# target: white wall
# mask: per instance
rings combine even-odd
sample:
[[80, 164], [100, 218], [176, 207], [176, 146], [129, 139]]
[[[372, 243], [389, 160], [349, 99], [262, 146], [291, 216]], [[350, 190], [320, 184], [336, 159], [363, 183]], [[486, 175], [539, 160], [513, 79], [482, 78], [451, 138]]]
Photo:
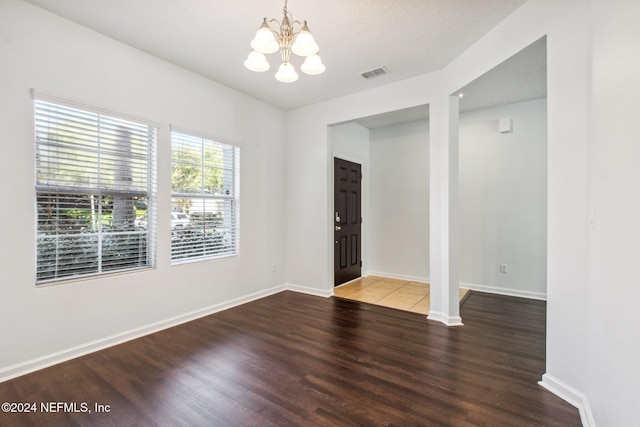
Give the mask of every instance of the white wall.
[[589, 333], [585, 326], [589, 317], [587, 285], [588, 281], [587, 238], [586, 225], [588, 221], [587, 184], [587, 108], [590, 71], [589, 54], [588, 1], [569, 1], [558, 4], [557, 20], [547, 38], [548, 147], [547, 252], [547, 345], [546, 372], [543, 377], [543, 385], [580, 406], [586, 404], [580, 393], [587, 390], [590, 372], [584, 350], [587, 346]]
[[[200, 314], [225, 304], [270, 292], [284, 282], [283, 269], [271, 273], [273, 263], [285, 266], [282, 209], [284, 203], [284, 171], [283, 155], [284, 115], [282, 111], [176, 67], [20, 1], [2, 0], [0, 6], [0, 107], [4, 134], [0, 141], [4, 155], [0, 156], [0, 187], [3, 195], [0, 223], [5, 224], [0, 252], [0, 379], [66, 357], [183, 319], [194, 313]], [[169, 123], [196, 131], [241, 146], [241, 255], [232, 258], [170, 266], [170, 217], [159, 215], [157, 269], [45, 287], [35, 288], [35, 217], [33, 112], [30, 87], [89, 105], [150, 119], [160, 124], [158, 158], [158, 211], [170, 211], [170, 164]]]
[[[463, 113], [460, 117], [459, 155], [460, 275], [461, 286], [479, 290], [504, 293], [517, 296], [546, 298], [546, 270], [547, 160], [546, 98]], [[511, 119], [512, 132], [500, 133], [498, 127], [499, 119]], [[507, 264], [507, 273], [500, 273], [500, 264]]]
[[428, 282], [429, 273], [429, 123], [425, 120], [372, 129], [370, 142], [371, 158], [370, 238], [371, 258], [370, 269], [372, 274]]
[[640, 141], [638, 135], [638, 113], [640, 109], [640, 31], [637, 19], [640, 15], [640, 2], [628, 0], [593, 0], [591, 18], [594, 25], [593, 42], [593, 73], [591, 107], [589, 124], [590, 138], [590, 207], [592, 222], [588, 228], [590, 241], [588, 303], [584, 310], [589, 312], [588, 322], [582, 326], [589, 331], [589, 341], [585, 354], [588, 366], [589, 387], [586, 391], [593, 409], [595, 421], [598, 426], [624, 426], [638, 424], [638, 404], [640, 400], [640, 369], [638, 363], [640, 348], [637, 332], [640, 321], [640, 287], [637, 282], [640, 275], [640, 170], [638, 163], [640, 156]]

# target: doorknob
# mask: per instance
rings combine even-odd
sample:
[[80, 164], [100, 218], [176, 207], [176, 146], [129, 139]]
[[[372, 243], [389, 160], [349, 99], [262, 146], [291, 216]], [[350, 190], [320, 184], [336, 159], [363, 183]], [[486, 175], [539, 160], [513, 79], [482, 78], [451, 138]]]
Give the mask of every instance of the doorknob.
[[335, 226], [335, 231], [340, 231], [341, 229], [341, 227], [339, 226]]

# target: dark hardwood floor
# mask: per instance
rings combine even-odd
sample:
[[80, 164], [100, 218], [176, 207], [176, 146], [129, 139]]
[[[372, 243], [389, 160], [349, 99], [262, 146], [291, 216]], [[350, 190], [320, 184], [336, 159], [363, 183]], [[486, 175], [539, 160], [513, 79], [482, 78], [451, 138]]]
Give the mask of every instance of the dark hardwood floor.
[[[37, 403], [37, 413], [0, 413], [0, 426], [287, 426], [362, 425], [407, 426], [581, 426], [578, 410], [536, 384], [545, 369], [545, 302], [472, 292], [460, 309], [465, 326], [451, 329], [417, 314], [335, 298], [322, 298], [291, 292], [284, 292], [12, 380], [0, 384], [0, 402]], [[43, 413], [40, 405], [50, 405], [61, 412]], [[104, 405], [104, 412], [95, 412], [96, 404]]]

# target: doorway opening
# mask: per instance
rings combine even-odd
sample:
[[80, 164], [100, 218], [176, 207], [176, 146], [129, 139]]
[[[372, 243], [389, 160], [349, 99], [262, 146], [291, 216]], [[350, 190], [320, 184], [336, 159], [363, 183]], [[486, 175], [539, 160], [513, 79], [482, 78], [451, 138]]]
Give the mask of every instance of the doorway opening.
[[[341, 194], [337, 186], [341, 178], [338, 174], [340, 167], [334, 164], [335, 157], [361, 166], [360, 236], [358, 257], [351, 251], [352, 261], [356, 268], [360, 263], [360, 275], [365, 281], [367, 276], [382, 277], [422, 283], [428, 282], [428, 232], [429, 224], [428, 201], [429, 194], [428, 167], [428, 141], [429, 137], [428, 104], [329, 125], [328, 133], [331, 150], [329, 160], [331, 167], [329, 189], [333, 203], [328, 212], [331, 255], [331, 274], [334, 278], [333, 287], [343, 284], [344, 279], [336, 275], [345, 264], [345, 256], [349, 256], [348, 248], [340, 252], [341, 242], [336, 233], [335, 226], [343, 227], [336, 220], [336, 213], [344, 220], [337, 207], [345, 203], [345, 193]], [[349, 280], [357, 279], [359, 275], [351, 274]]]
[[458, 196], [459, 224], [458, 263], [460, 286], [474, 290], [535, 299], [546, 299], [547, 220], [547, 114], [546, 37], [542, 37], [454, 93], [459, 97]]

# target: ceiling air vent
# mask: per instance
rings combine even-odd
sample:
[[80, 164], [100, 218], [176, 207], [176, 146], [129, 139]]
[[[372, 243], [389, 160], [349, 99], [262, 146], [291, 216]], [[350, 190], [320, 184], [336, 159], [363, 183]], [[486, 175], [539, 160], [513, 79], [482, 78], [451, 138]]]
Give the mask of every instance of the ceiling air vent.
[[384, 67], [380, 67], [375, 69], [374, 69], [361, 73], [362, 77], [366, 78], [364, 79], [369, 79], [377, 77], [381, 75], [383, 75], [388, 74], [388, 70]]

